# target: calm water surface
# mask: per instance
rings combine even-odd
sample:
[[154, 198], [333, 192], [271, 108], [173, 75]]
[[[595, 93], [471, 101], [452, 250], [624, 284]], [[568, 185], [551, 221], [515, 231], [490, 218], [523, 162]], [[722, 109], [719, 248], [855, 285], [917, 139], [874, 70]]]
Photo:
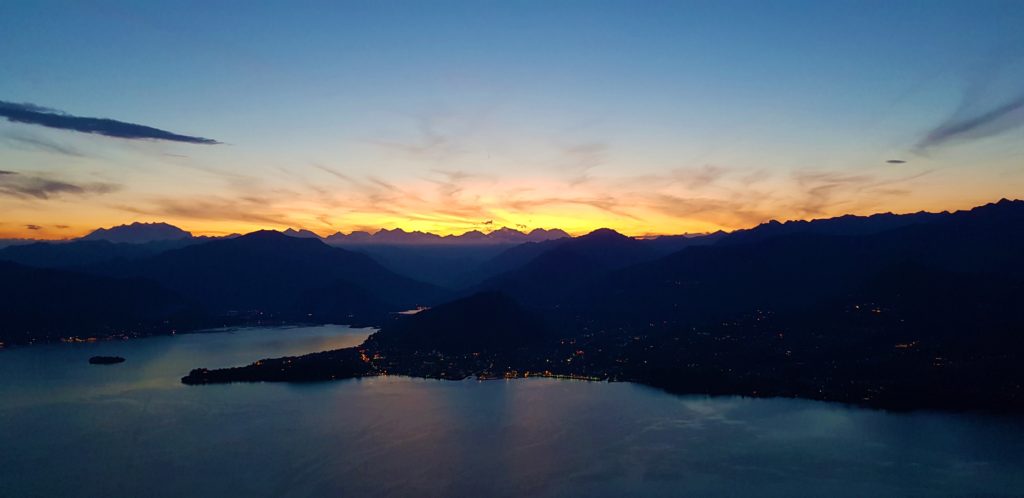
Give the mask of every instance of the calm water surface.
[[[805, 496], [1024, 495], [1024, 422], [1012, 418], [926, 413], [894, 414], [808, 401], [678, 397], [636, 385], [543, 380], [443, 382], [392, 377], [300, 385], [244, 384], [188, 387], [178, 382], [193, 367], [242, 365], [258, 358], [297, 354], [358, 344], [370, 330], [329, 327], [258, 329], [81, 345], [46, 345], [0, 351], [0, 496], [523, 496]], [[127, 363], [109, 366], [87, 365], [89, 355], [124, 355]]]

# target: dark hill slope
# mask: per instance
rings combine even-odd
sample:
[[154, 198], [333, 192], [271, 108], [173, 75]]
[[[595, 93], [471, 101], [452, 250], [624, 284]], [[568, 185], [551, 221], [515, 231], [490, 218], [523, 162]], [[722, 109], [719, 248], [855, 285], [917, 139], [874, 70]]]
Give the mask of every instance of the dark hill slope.
[[520, 267], [488, 279], [475, 287], [472, 291], [499, 291], [527, 305], [553, 306], [571, 298], [592, 282], [602, 278], [612, 271], [655, 258], [656, 253], [642, 242], [608, 229], [600, 229], [580, 237], [549, 242], [551, 248], [537, 255]]
[[398, 275], [384, 268], [365, 255], [329, 246], [316, 239], [289, 237], [278, 232], [260, 231], [232, 239], [217, 240], [163, 253], [154, 257], [111, 268], [111, 273], [149, 278], [172, 290], [194, 299], [216, 312], [257, 311], [292, 317], [308, 316], [317, 320], [342, 320], [353, 317], [363, 322], [377, 322], [385, 313], [433, 303], [443, 295], [437, 288]]
[[589, 286], [587, 295], [574, 303], [579, 308], [625, 313], [650, 318], [715, 319], [716, 314], [764, 308], [791, 308], [806, 307], [851, 293], [886, 271], [909, 264], [944, 272], [1018, 279], [1024, 276], [1024, 202], [1005, 201], [962, 212], [945, 215], [939, 219], [861, 236], [851, 236], [799, 233], [778, 236], [746, 244], [719, 244], [709, 247], [691, 247], [659, 260], [620, 271], [600, 284]]
[[7, 247], [0, 250], [0, 260], [44, 268], [87, 269], [97, 265], [105, 265], [150, 257], [165, 251], [179, 248], [198, 243], [200, 239], [189, 238], [184, 239], [157, 241], [142, 243], [116, 243], [105, 240], [79, 240], [67, 242], [41, 242]]
[[401, 317], [387, 324], [367, 341], [369, 347], [387, 349], [399, 349], [407, 351], [429, 351], [434, 350], [450, 354], [463, 354], [473, 352], [510, 350], [534, 344], [545, 337], [544, 327], [538, 317], [528, 312], [507, 296], [492, 292], [487, 292], [460, 299], [409, 316]]
[[25, 343], [55, 340], [62, 337], [80, 337], [120, 335], [137, 336], [188, 329], [199, 323], [203, 316], [197, 307], [181, 296], [163, 289], [155, 283], [138, 279], [118, 279], [58, 270], [33, 268], [0, 261], [0, 343]]

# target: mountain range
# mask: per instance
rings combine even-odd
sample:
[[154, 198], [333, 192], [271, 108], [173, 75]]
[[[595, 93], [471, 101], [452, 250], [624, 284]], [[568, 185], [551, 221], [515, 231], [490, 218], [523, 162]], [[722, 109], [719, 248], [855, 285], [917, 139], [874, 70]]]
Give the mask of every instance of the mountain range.
[[0, 328], [0, 343], [26, 343], [68, 337], [141, 335], [231, 324], [300, 322], [369, 324], [378, 323], [390, 312], [432, 304], [444, 298], [445, 290], [391, 272], [366, 255], [327, 245], [321, 241], [287, 236], [279, 232], [261, 231], [238, 237], [208, 240], [189, 239], [188, 244], [166, 247], [171, 241], [134, 244], [82, 240], [65, 243], [9, 247], [0, 251], [0, 296], [10, 296]]
[[[527, 232], [503, 227], [486, 233], [478, 230], [473, 230], [457, 235], [440, 235], [418, 231], [406, 231], [400, 228], [394, 229], [381, 229], [376, 232], [356, 231], [346, 234], [339, 232], [323, 237], [307, 229], [299, 228], [289, 228], [281, 232], [286, 235], [299, 238], [321, 239], [332, 245], [513, 245], [528, 242], [537, 242], [567, 237], [571, 235], [560, 229], [548, 229], [538, 228]], [[107, 228], [99, 228], [82, 237], [59, 242], [80, 241], [105, 241], [113, 243], [141, 244], [155, 242], [180, 241], [196, 238], [204, 240], [219, 237], [198, 236], [173, 225], [162, 222], [147, 223], [134, 222]], [[46, 242], [29, 239], [1, 239], [0, 248], [10, 245], [22, 245], [35, 242]], [[236, 237], [240, 234], [231, 234], [223, 238]]]
[[950, 213], [849, 217], [798, 223], [770, 223], [660, 255], [642, 242], [604, 229], [543, 248], [518, 246], [495, 258], [515, 263], [505, 271], [469, 286], [459, 299], [416, 314], [391, 319], [359, 349], [366, 356], [379, 359], [354, 367], [342, 359], [357, 357], [342, 351], [289, 359], [286, 366], [272, 361], [273, 373], [256, 364], [232, 371], [200, 370], [185, 378], [190, 383], [260, 380], [290, 380], [287, 369], [296, 368], [305, 380], [394, 373], [438, 378], [548, 376], [637, 381], [677, 392], [807, 397], [895, 409], [926, 408], [1024, 411], [1024, 319], [1018, 310], [1024, 309], [1024, 202], [1005, 200], [966, 211]]
[[235, 238], [216, 240], [164, 252], [151, 257], [96, 269], [109, 276], [141, 278], [153, 281], [170, 290], [197, 300], [213, 313], [257, 312], [296, 319], [372, 323], [388, 312], [401, 310], [432, 303], [443, 297], [442, 290], [397, 274], [380, 265], [366, 255], [327, 245], [320, 240], [292, 237], [273, 231], [259, 231]]
[[519, 244], [526, 242], [537, 242], [568, 237], [568, 233], [559, 229], [547, 229], [537, 228], [527, 233], [505, 227], [486, 233], [476, 230], [469, 231], [459, 235], [440, 235], [418, 231], [407, 232], [399, 228], [391, 230], [385, 229], [372, 233], [357, 231], [346, 235], [339, 232], [329, 236], [324, 239], [327, 243], [334, 245], [447, 245], [451, 244], [482, 245], [494, 244], [501, 245]]
[[[509, 244], [358, 244], [340, 247], [302, 233], [262, 231], [231, 238], [174, 237], [133, 243], [89, 240], [10, 247], [0, 250], [0, 294], [5, 299], [0, 342], [26, 343], [72, 336], [138, 336], [229, 324], [327, 322], [376, 325], [381, 328], [361, 348], [273, 362], [227, 371], [199, 369], [188, 383], [252, 380], [311, 380], [394, 373], [441, 378], [512, 377], [535, 374], [641, 382], [677, 392], [809, 397], [891, 408], [1024, 409], [1024, 316], [1024, 202], [1004, 200], [965, 211], [844, 217], [800, 222], [772, 222], [730, 233], [638, 239], [603, 228], [582, 236]], [[411, 278], [395, 261], [444, 269], [448, 278], [422, 270], [427, 279]], [[425, 306], [430, 309], [408, 316], [394, 312]]]

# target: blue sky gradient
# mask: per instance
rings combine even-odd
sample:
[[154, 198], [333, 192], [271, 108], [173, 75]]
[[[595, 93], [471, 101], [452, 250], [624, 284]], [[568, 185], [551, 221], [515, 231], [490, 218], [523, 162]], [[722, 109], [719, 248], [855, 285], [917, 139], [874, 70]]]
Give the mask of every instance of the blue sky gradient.
[[[394, 226], [448, 233], [495, 225], [560, 226], [576, 233], [606, 225], [634, 234], [741, 228], [772, 218], [812, 218], [846, 213], [955, 209], [1024, 193], [1024, 75], [1024, 2], [97, 2], [14, 1], [0, 4], [0, 102], [35, 104], [77, 116], [107, 118], [224, 142], [215, 146], [117, 138], [0, 120], [0, 177], [0, 236], [69, 237], [97, 226], [135, 221], [170, 221], [203, 234], [300, 226], [322, 233]], [[84, 187], [34, 195], [45, 181]]]

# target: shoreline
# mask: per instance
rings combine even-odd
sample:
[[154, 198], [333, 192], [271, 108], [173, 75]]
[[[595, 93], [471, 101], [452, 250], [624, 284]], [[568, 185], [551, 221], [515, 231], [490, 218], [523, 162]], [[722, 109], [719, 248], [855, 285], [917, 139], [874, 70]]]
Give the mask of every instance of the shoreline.
[[289, 322], [273, 324], [255, 324], [233, 325], [214, 327], [206, 327], [198, 329], [178, 330], [162, 333], [134, 335], [124, 334], [113, 334], [105, 336], [91, 336], [87, 337], [73, 336], [61, 337], [55, 340], [44, 340], [25, 343], [10, 343], [0, 342], [0, 352], [7, 350], [14, 350], [32, 347], [63, 344], [96, 344], [120, 341], [129, 341], [185, 335], [202, 334], [231, 333], [242, 330], [259, 328], [276, 329], [284, 329], [329, 326], [342, 326], [354, 329], [377, 328], [377, 326], [311, 322]]
[[[541, 379], [603, 383], [628, 383], [679, 396], [736, 397], [754, 399], [791, 399], [838, 404], [842, 406], [896, 413], [930, 412], [952, 414], [974, 413], [1018, 419], [1024, 414], [1024, 407], [1011, 405], [995, 406], [971, 406], [960, 403], [933, 402], [929, 403], [894, 403], [881, 400], [855, 400], [772, 391], [744, 392], [717, 389], [697, 390], [673, 389], [668, 382], [657, 382], [618, 376], [599, 377], [549, 372], [531, 373], [526, 375], [486, 376], [471, 374], [459, 376], [417, 374], [377, 371], [351, 372], [347, 375], [339, 372], [320, 377], [298, 375], [294, 377], [279, 374], [294, 365], [303, 363], [300, 359], [314, 355], [327, 356], [345, 350], [334, 350], [293, 357], [260, 360], [244, 366], [215, 369], [196, 368], [181, 379], [181, 383], [190, 386], [244, 383], [282, 383], [305, 384], [379, 377], [401, 377], [416, 379], [459, 382], [470, 380], [481, 382]], [[274, 368], [277, 375], [267, 376], [265, 371]], [[346, 348], [358, 353], [360, 347]]]

